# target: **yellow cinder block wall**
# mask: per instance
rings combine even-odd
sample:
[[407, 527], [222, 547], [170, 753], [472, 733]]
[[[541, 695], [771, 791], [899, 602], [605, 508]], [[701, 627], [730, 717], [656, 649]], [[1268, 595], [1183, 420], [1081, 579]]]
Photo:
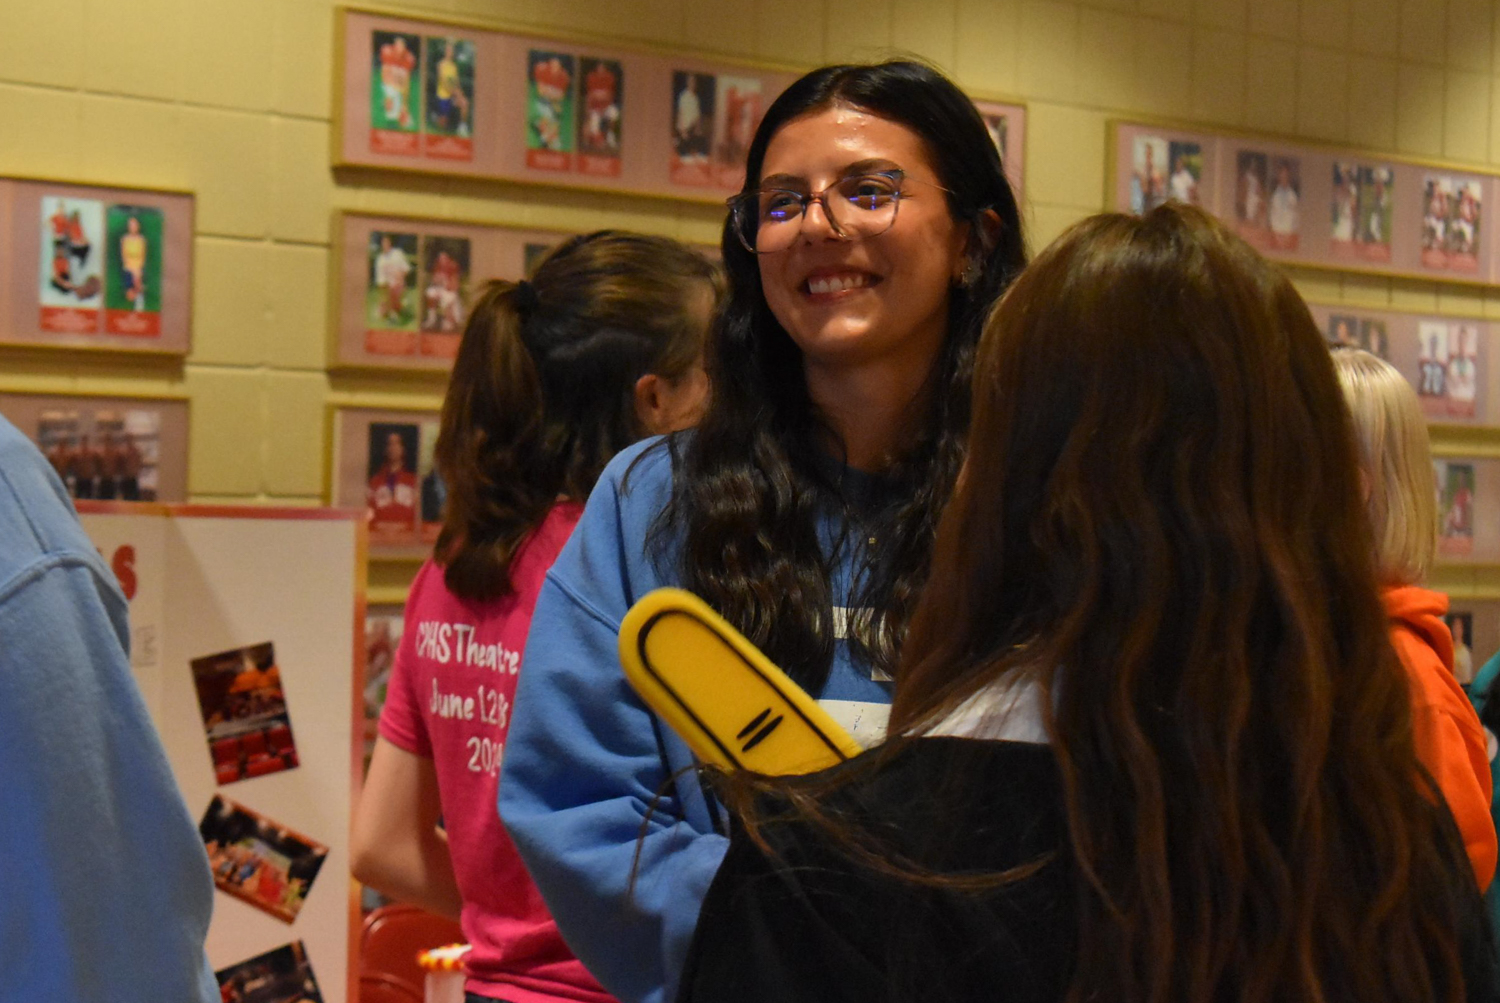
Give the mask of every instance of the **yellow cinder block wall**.
[[[194, 349], [185, 364], [51, 353], [0, 353], [0, 389], [186, 394], [191, 402], [190, 490], [193, 501], [311, 505], [322, 502], [327, 404], [437, 405], [441, 380], [329, 374], [325, 354], [332, 210], [352, 209], [474, 219], [560, 229], [627, 227], [709, 242], [717, 240], [717, 214], [709, 207], [479, 183], [334, 174], [329, 167], [334, 3], [313, 0], [5, 0], [0, 39], [0, 172], [196, 191]], [[446, 17], [799, 65], [909, 51], [934, 61], [975, 92], [1022, 99], [1029, 104], [1028, 211], [1035, 248], [1103, 203], [1106, 120], [1143, 113], [1500, 169], [1500, 20], [1494, 0], [866, 0], [855, 5], [815, 0], [397, 0], [380, 6], [416, 17]], [[1500, 317], [1500, 291], [1299, 270], [1294, 276], [1310, 299]], [[1500, 573], [1450, 571], [1445, 584], [1500, 594]], [[412, 567], [374, 568], [377, 596], [398, 593]], [[1439, 446], [1500, 452], [1500, 440], [1440, 434]]]

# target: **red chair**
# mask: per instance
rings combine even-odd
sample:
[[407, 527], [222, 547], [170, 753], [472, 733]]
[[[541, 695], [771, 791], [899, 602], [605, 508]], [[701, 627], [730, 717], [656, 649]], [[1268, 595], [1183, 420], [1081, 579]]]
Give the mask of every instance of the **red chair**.
[[284, 724], [273, 728], [266, 732], [266, 740], [270, 752], [274, 755], [279, 755], [286, 751], [291, 750], [293, 746], [290, 728]]
[[251, 761], [247, 766], [245, 773], [246, 778], [261, 776], [285, 770], [287, 765], [279, 758], [267, 757], [257, 760]]
[[232, 783], [241, 778], [241, 773], [237, 763], [221, 763], [216, 766], [216, 784], [221, 785]]
[[359, 980], [359, 1003], [423, 1003], [423, 994], [414, 990], [404, 982], [387, 975], [378, 973], [363, 973]]
[[[421, 951], [464, 941], [464, 936], [458, 923], [406, 903], [392, 903], [375, 909], [364, 920], [361, 937], [360, 956], [361, 992], [367, 977], [381, 977], [387, 982], [401, 985], [409, 989], [419, 1001], [424, 994], [425, 974], [417, 961]], [[370, 1003], [362, 994], [360, 1003]]]
[[243, 746], [247, 759], [251, 759], [267, 755], [267, 737], [264, 731], [256, 731], [243, 736]]
[[241, 743], [239, 737], [232, 737], [219, 740], [212, 743], [211, 748], [213, 761], [216, 766], [227, 764], [238, 764], [241, 752]]

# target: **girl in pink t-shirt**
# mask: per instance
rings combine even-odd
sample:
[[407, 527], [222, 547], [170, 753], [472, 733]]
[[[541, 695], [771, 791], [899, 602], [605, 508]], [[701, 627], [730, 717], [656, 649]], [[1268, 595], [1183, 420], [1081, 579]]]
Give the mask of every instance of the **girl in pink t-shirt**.
[[723, 287], [714, 266], [684, 246], [664, 238], [603, 231], [569, 240], [544, 259], [530, 283], [491, 282], [478, 297], [466, 325], [443, 408], [434, 464], [447, 489], [446, 509], [433, 557], [423, 565], [412, 586], [376, 747], [354, 824], [354, 876], [384, 893], [458, 919], [469, 942], [466, 987], [470, 1000], [610, 1002], [610, 997], [568, 950], [497, 816], [497, 783], [527, 631], [544, 576], [565, 543], [599, 474], [613, 454], [643, 436], [693, 425], [707, 393], [701, 350]]

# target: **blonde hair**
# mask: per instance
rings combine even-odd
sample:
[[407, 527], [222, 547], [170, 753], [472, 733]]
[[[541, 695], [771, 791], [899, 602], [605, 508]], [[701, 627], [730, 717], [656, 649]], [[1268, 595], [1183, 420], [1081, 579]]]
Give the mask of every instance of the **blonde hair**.
[[1368, 482], [1367, 510], [1376, 544], [1377, 571], [1382, 584], [1391, 585], [1423, 582], [1435, 556], [1437, 537], [1437, 509], [1432, 457], [1425, 420], [1415, 391], [1395, 367], [1363, 349], [1342, 348], [1333, 350], [1333, 361], [1352, 419], [1363, 473]]

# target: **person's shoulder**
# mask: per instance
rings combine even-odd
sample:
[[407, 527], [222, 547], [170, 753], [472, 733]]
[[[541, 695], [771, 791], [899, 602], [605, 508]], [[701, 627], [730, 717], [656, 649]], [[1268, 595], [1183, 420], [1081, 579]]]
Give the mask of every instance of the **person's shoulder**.
[[89, 560], [98, 556], [81, 527], [60, 480], [38, 449], [7, 420], [0, 418], [0, 584], [46, 555], [73, 553]]
[[672, 493], [675, 457], [684, 448], [685, 440], [678, 435], [649, 437], [624, 449], [611, 460], [602, 473], [590, 499], [590, 508], [603, 496], [620, 511], [622, 519], [629, 521], [639, 518], [652, 519], [668, 502]]

